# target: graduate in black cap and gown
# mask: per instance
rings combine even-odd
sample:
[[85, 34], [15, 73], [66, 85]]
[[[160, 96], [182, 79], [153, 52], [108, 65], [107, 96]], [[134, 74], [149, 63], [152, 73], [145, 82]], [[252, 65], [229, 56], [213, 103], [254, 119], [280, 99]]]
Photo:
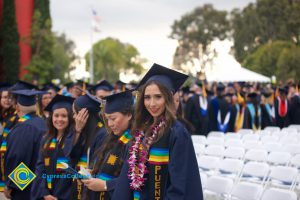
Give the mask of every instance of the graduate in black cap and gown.
[[[73, 104], [73, 108], [75, 123], [75, 128], [72, 140], [67, 140], [66, 142], [68, 146], [70, 142], [73, 146], [70, 155], [71, 160], [71, 164], [75, 169], [79, 171], [81, 167], [86, 168], [90, 168], [92, 163], [91, 160], [96, 149], [96, 147], [101, 146], [102, 143], [107, 133], [103, 122], [100, 115], [100, 108], [101, 104], [100, 100], [95, 97], [86, 90], [86, 94], [77, 98]], [[81, 181], [74, 180], [72, 187], [72, 194], [71, 199], [82, 199], [83, 186]]]
[[269, 91], [266, 89], [265, 88], [262, 92], [262, 97], [261, 95], [262, 101], [261, 106], [261, 110], [262, 123], [261, 125], [263, 130], [266, 127], [271, 126], [275, 126], [275, 115], [274, 104], [274, 100], [273, 91]]
[[297, 84], [292, 84], [289, 88], [290, 100], [289, 102], [290, 106], [290, 112], [288, 112], [290, 123], [291, 124], [300, 124], [300, 98], [298, 88], [299, 90], [298, 86], [295, 85]]
[[130, 91], [126, 91], [119, 93], [115, 94], [105, 97], [106, 102], [105, 105], [105, 116], [106, 122], [108, 126], [109, 132], [106, 136], [102, 145], [97, 147], [93, 157], [93, 164], [92, 171], [93, 178], [82, 180], [82, 181], [88, 189], [86, 192], [86, 199], [93, 200], [110, 200], [111, 198], [121, 170], [124, 162], [127, 161], [123, 159], [126, 157], [126, 144], [130, 141], [132, 137], [130, 133], [131, 123], [133, 119], [133, 97]]
[[260, 104], [260, 97], [256, 92], [252, 92], [247, 95], [247, 102], [244, 115], [244, 121], [243, 128], [246, 129], [251, 129], [254, 131], [258, 131], [262, 129], [262, 110]]
[[112, 93], [114, 89], [112, 85], [107, 81], [106, 80], [102, 80], [101, 82], [97, 84], [90, 88], [92, 89], [89, 90], [93, 91], [94, 95], [99, 99], [102, 99], [107, 96], [112, 95]]
[[136, 199], [141, 200], [170, 199], [174, 200], [179, 199], [202, 200], [203, 198], [200, 176], [196, 158], [190, 134], [181, 122], [177, 121], [175, 115], [175, 107], [173, 99], [173, 95], [189, 76], [183, 74], [156, 64], [154, 64], [138, 85], [139, 91], [138, 99], [136, 105], [135, 117], [132, 130], [133, 137], [129, 147], [128, 155], [128, 159], [124, 164], [116, 187], [112, 199], [119, 200], [127, 200]]
[[288, 112], [290, 108], [289, 107], [289, 103], [287, 99], [287, 97], [288, 91], [286, 87], [280, 87], [279, 90], [279, 96], [276, 97], [274, 102], [275, 116], [276, 126], [281, 127], [279, 128], [287, 127], [290, 123]]
[[230, 132], [234, 132], [235, 121], [236, 117], [236, 112], [234, 112], [233, 106], [228, 103], [224, 98], [225, 92], [225, 85], [221, 83], [217, 83], [217, 96], [211, 100], [209, 106], [208, 110], [209, 124], [209, 132], [212, 131]]
[[36, 178], [33, 183], [31, 194], [31, 199], [36, 200], [51, 200], [54, 198], [61, 200], [67, 200], [71, 199], [71, 189], [72, 181], [71, 177], [67, 178], [52, 178], [51, 175], [66, 175], [66, 172], [62, 168], [62, 162], [70, 164], [70, 160], [68, 156], [70, 153], [72, 146], [64, 144], [66, 139], [72, 137], [72, 132], [71, 132], [74, 127], [74, 122], [72, 110], [72, 104], [75, 98], [60, 95], [56, 95], [45, 109], [50, 113], [50, 117], [48, 119], [48, 127], [49, 131], [43, 138], [41, 144], [39, 157], [37, 163], [35, 174]]
[[[44, 121], [39, 117], [35, 114], [36, 108], [36, 95], [43, 93], [39, 91], [27, 90], [20, 90], [12, 92], [17, 95], [17, 107], [16, 107], [19, 117], [17, 125], [12, 129], [7, 137], [7, 142], [6, 151], [4, 156], [5, 176], [8, 177], [13, 170], [22, 162], [32, 171], [35, 172], [36, 162], [38, 157], [39, 151], [40, 141], [43, 135], [46, 131], [46, 125]], [[22, 200], [26, 199], [30, 199], [31, 184], [28, 185], [24, 190], [20, 190], [13, 181], [7, 178], [5, 184], [5, 189], [4, 193], [6, 197], [15, 200], [19, 199]], [[27, 179], [27, 177], [21, 177], [17, 177], [22, 180]]]
[[196, 135], [205, 135], [205, 137], [208, 133], [208, 124], [209, 120], [208, 115], [208, 110], [209, 100], [206, 94], [204, 83], [199, 80], [197, 80], [195, 84], [197, 89], [196, 90], [194, 95], [190, 98], [188, 100], [185, 107], [185, 118], [194, 126]]

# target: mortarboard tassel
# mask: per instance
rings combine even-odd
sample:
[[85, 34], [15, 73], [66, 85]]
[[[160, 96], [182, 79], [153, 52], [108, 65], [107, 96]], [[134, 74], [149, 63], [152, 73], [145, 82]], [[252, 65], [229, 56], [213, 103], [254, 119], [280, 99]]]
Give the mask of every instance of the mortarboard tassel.
[[206, 90], [203, 79], [202, 82], [202, 89], [203, 97], [205, 97], [206, 99], [207, 95]]
[[39, 98], [37, 94], [36, 97], [36, 116], [37, 114], [40, 118], [41, 116], [41, 112], [39, 104]]

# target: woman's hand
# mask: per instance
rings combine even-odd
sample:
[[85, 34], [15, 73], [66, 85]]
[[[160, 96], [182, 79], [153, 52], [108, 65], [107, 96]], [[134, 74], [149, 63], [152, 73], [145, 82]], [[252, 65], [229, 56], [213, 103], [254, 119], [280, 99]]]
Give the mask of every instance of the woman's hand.
[[51, 195], [46, 195], [48, 196], [44, 196], [44, 200], [59, 200], [57, 198]]
[[75, 124], [75, 129], [77, 134], [80, 134], [86, 124], [87, 120], [89, 116], [88, 110], [85, 108], [84, 108], [79, 111], [79, 112], [74, 114]]
[[93, 191], [99, 192], [108, 190], [106, 188], [106, 181], [100, 180], [102, 179], [95, 178], [91, 178], [89, 179], [85, 179], [81, 180], [87, 188]]

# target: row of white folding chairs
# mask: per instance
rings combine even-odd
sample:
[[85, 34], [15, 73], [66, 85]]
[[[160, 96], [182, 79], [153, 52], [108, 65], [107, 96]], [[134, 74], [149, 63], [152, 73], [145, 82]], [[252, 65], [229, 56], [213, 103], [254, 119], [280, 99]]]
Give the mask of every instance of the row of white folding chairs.
[[234, 159], [224, 159], [221, 163], [219, 168], [212, 173], [207, 173], [207, 170], [200, 171], [204, 191], [209, 191], [228, 196], [232, 195], [240, 199], [251, 200], [259, 199], [259, 198], [263, 191], [263, 188], [267, 186], [275, 186], [293, 190], [295, 188], [298, 172], [296, 168], [281, 166], [270, 167], [268, 164], [264, 163], [253, 162], [249, 162], [242, 166], [241, 161]]
[[204, 146], [199, 145], [195, 145], [195, 151], [197, 158], [198, 158], [204, 155], [217, 157], [218, 158], [231, 158], [243, 160], [245, 162], [249, 161], [266, 162], [273, 165], [290, 165], [298, 167], [300, 167], [300, 154], [295, 154], [295, 155], [288, 152], [278, 151], [276, 151], [268, 153], [268, 151], [261, 149], [251, 149], [247, 151], [245, 149], [238, 147], [229, 147], [225, 149], [224, 147], [215, 145], [211, 145], [205, 148]]

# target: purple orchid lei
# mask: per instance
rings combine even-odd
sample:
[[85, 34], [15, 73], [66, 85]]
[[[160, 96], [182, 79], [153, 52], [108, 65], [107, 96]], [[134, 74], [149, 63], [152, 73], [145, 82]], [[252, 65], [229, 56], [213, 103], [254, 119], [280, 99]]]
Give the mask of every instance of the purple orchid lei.
[[133, 145], [129, 148], [129, 155], [128, 164], [129, 162], [128, 178], [131, 180], [130, 187], [133, 190], [138, 190], [140, 191], [142, 186], [143, 186], [146, 179], [145, 177], [144, 179], [144, 174], [148, 173], [147, 166], [146, 168], [146, 163], [148, 159], [148, 153], [147, 151], [152, 143], [152, 141], [156, 138], [161, 127], [165, 125], [165, 119], [163, 118], [158, 125], [152, 127], [152, 133], [151, 137], [145, 139], [144, 142], [145, 144], [145, 148], [142, 144], [145, 133], [137, 130], [134, 135], [134, 141]]

